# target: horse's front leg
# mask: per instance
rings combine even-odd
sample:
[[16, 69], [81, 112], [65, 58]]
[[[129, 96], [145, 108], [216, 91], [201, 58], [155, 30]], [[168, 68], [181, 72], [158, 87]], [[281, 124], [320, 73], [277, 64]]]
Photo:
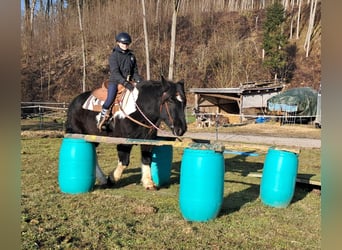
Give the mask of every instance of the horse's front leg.
[[118, 158], [119, 158], [117, 167], [116, 168], [116, 169], [109, 174], [109, 178], [111, 182], [116, 183], [121, 179], [123, 172], [128, 166], [130, 162], [130, 153], [133, 145], [119, 144], [117, 146]]
[[149, 190], [155, 190], [156, 188], [156, 186], [153, 181], [151, 175], [151, 170], [152, 154], [152, 150], [153, 146], [149, 145], [141, 145], [141, 149], [142, 167], [142, 177], [141, 181], [144, 187]]

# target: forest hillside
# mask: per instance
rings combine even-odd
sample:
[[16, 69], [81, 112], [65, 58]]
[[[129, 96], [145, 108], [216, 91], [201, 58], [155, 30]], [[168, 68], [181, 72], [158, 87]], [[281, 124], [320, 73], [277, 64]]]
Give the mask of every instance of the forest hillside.
[[[109, 74], [108, 57], [114, 45], [115, 34], [122, 31], [130, 33], [133, 39], [131, 47], [137, 57], [140, 74], [147, 78], [147, 54], [150, 67], [150, 79], [160, 79], [160, 74], [169, 75], [172, 24], [176, 25], [175, 50], [173, 65], [173, 80], [185, 79], [186, 89], [194, 87], [238, 87], [241, 83], [277, 79], [283, 81], [287, 88], [310, 86], [318, 91], [321, 79], [321, 0], [284, 0], [280, 1], [262, 0], [135, 0], [124, 1], [106, 0], [97, 1], [87, 0], [26, 0], [22, 16], [21, 101], [43, 101], [70, 102], [73, 97], [86, 90], [91, 90], [100, 85], [103, 80], [107, 79]], [[272, 22], [271, 8], [276, 2], [282, 5], [284, 19], [277, 28], [266, 35], [266, 24]], [[274, 33], [279, 33], [284, 41], [276, 47], [276, 54], [267, 53], [267, 36], [269, 44]], [[279, 55], [282, 59], [274, 64], [274, 60]], [[148, 43], [148, 55], [146, 51], [146, 39]], [[142, 15], [144, 5], [146, 14]], [[144, 19], [147, 25], [144, 31]], [[175, 24], [173, 16], [177, 17]]]

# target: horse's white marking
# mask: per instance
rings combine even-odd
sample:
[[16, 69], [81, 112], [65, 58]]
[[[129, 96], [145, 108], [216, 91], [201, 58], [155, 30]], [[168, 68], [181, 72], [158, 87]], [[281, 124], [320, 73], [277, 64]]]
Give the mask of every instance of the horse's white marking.
[[121, 179], [123, 172], [127, 167], [127, 166], [122, 165], [122, 163], [123, 162], [119, 161], [117, 166], [115, 170], [110, 173], [110, 178], [112, 182], [117, 182]]
[[181, 102], [183, 102], [183, 100], [180, 94], [177, 94], [176, 97], [177, 100]]
[[99, 123], [101, 117], [101, 113], [98, 113], [98, 115], [96, 115], [96, 122]]
[[152, 180], [151, 173], [151, 169], [149, 165], [142, 164], [141, 166], [142, 172], [142, 177], [141, 181], [143, 185], [146, 189], [152, 188], [156, 187], [155, 186]]

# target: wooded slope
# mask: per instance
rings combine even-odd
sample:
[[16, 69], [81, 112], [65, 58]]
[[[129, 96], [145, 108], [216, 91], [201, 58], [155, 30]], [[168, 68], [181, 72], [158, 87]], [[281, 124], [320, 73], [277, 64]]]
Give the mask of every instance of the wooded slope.
[[[143, 23], [142, 0], [119, 1], [111, 0], [93, 1], [89, 0], [65, 1], [39, 0], [26, 0], [26, 11], [22, 18], [22, 80], [21, 85], [22, 101], [47, 101], [68, 102], [76, 95], [82, 92], [83, 63], [79, 13], [77, 6], [79, 1], [85, 42], [86, 58], [86, 90], [93, 89], [108, 77], [108, 57], [114, 45], [114, 37], [116, 33], [123, 31], [129, 32], [134, 40], [131, 46], [137, 57], [140, 73], [146, 78], [145, 45]], [[186, 87], [237, 87], [241, 83], [250, 81], [269, 80], [273, 77], [262, 65], [263, 47], [263, 25], [265, 21], [266, 9], [274, 1], [257, 0], [253, 1], [241, 0], [182, 0], [178, 14], [176, 30], [175, 62], [173, 80], [185, 79]], [[282, 3], [286, 11], [286, 19], [283, 31], [293, 49], [295, 68], [292, 77], [288, 80], [287, 87], [308, 86], [318, 89], [321, 79], [321, 0], [283, 0]], [[158, 79], [160, 74], [168, 75], [170, 51], [171, 24], [174, 0], [145, 0], [151, 74], [151, 79]], [[314, 17], [309, 48], [305, 50], [310, 20], [314, 12]]]

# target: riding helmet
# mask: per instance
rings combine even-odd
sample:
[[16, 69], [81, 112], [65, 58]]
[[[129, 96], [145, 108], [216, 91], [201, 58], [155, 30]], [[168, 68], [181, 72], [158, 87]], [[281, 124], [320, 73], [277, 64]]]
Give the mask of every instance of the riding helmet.
[[132, 42], [131, 38], [129, 34], [125, 32], [120, 32], [122, 33], [117, 34], [115, 38], [116, 40], [116, 42], [120, 42], [126, 44], [130, 44]]

